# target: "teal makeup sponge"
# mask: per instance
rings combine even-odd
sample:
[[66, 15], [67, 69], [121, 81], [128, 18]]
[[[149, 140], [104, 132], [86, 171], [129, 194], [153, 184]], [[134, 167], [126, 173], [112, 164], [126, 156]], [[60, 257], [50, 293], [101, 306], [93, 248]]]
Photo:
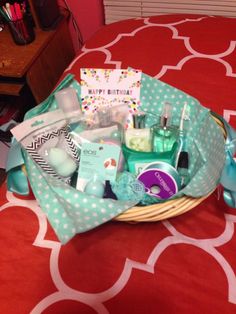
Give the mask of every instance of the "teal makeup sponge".
[[48, 162], [50, 166], [52, 166], [57, 173], [59, 175], [63, 177], [67, 177], [72, 175], [75, 171], [77, 167], [77, 165], [76, 163], [70, 155], [64, 150], [60, 148], [54, 147], [49, 150], [48, 157]]
[[51, 166], [56, 168], [57, 167], [64, 163], [69, 156], [68, 155], [66, 151], [60, 148], [54, 147], [49, 149], [48, 158], [49, 163]]
[[57, 173], [61, 176], [63, 177], [67, 177], [72, 175], [75, 171], [77, 167], [76, 163], [73, 159], [69, 157], [64, 163], [59, 166], [61, 167], [56, 168]]

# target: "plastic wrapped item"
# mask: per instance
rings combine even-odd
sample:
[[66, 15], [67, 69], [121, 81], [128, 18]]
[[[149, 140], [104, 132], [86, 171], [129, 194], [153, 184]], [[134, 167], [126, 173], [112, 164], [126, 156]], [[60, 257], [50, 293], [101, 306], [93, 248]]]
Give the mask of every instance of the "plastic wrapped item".
[[44, 157], [47, 161], [50, 166], [54, 169], [57, 174], [64, 178], [71, 177], [76, 170], [77, 168], [77, 164], [75, 160], [71, 157], [69, 153], [67, 153], [63, 148], [64, 144], [62, 147], [52, 147], [44, 151]]
[[67, 130], [65, 116], [61, 110], [57, 110], [52, 112], [46, 113], [25, 121], [11, 130], [12, 133], [30, 155], [44, 171], [64, 181], [68, 182], [78, 166], [79, 156], [77, 150], [72, 141]]
[[[106, 106], [99, 108], [97, 112], [92, 116], [94, 116], [94, 120], [91, 119], [91, 114], [85, 114], [81, 116], [81, 120], [74, 124], [74, 128], [70, 127], [70, 134], [74, 143], [79, 151], [81, 150], [83, 144], [91, 142], [103, 144], [116, 145], [121, 146], [123, 139], [123, 132], [124, 126], [122, 126], [126, 123], [128, 112], [127, 106], [119, 105], [121, 106], [115, 106], [116, 108]], [[119, 165], [119, 171], [123, 170], [124, 159], [122, 153], [121, 155]], [[117, 115], [116, 113], [115, 109], [117, 110]]]
[[126, 105], [120, 105], [112, 107], [104, 106], [98, 109], [96, 113], [94, 113], [92, 117], [91, 114], [84, 114], [83, 119], [82, 117], [81, 126], [83, 123], [83, 129], [81, 128], [77, 130], [75, 128], [73, 131], [73, 135], [76, 139], [76, 132], [77, 134], [77, 139], [81, 138], [80, 142], [88, 140], [87, 141], [97, 142], [104, 139], [110, 138], [122, 142], [123, 134], [123, 129], [126, 123], [127, 118], [129, 113], [128, 109]]
[[66, 117], [67, 118], [72, 120], [73, 122], [73, 119], [77, 120], [77, 115], [81, 115], [82, 113], [77, 95], [77, 93], [75, 89], [71, 87], [67, 87], [60, 90], [55, 93], [55, 98], [57, 102], [58, 106], [64, 113]]

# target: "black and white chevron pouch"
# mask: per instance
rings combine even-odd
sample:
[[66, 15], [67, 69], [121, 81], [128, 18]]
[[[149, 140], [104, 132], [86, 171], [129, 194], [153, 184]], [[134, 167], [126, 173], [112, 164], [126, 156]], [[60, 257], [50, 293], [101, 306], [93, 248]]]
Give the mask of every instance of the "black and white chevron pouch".
[[67, 122], [63, 113], [61, 110], [56, 110], [51, 112], [45, 113], [31, 119], [26, 120], [11, 130], [12, 133], [18, 142], [20, 142], [23, 147], [29, 154], [33, 159], [42, 169], [42, 170], [56, 178], [60, 179], [67, 183], [71, 182], [70, 181], [70, 176], [66, 177], [63, 177], [50, 165], [49, 160], [48, 151], [52, 148], [56, 147], [67, 153], [78, 165], [79, 161], [79, 154], [75, 145], [68, 131]]

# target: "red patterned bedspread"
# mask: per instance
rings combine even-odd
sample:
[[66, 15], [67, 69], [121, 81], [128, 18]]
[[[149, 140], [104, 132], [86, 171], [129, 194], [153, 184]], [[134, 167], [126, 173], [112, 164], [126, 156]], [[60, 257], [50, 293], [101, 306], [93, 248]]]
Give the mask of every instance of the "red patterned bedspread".
[[[59, 243], [43, 212], [38, 206], [33, 197], [20, 198], [7, 191], [4, 184], [0, 189], [0, 283], [1, 287], [0, 300], [0, 312], [8, 314], [41, 313], [59, 314], [86, 313], [112, 314], [203, 313], [236, 313], [236, 236], [235, 232], [236, 210], [226, 206], [218, 189], [208, 199], [186, 214], [162, 222], [133, 224], [117, 222], [109, 222], [91, 231], [76, 236], [64, 246]], [[80, 67], [111, 68], [138, 68], [150, 75], [182, 90], [195, 97], [205, 106], [210, 108], [220, 114], [236, 128], [236, 19], [188, 15], [170, 15], [149, 18], [123, 21], [104, 27], [87, 42], [65, 73], [73, 73], [79, 81]]]

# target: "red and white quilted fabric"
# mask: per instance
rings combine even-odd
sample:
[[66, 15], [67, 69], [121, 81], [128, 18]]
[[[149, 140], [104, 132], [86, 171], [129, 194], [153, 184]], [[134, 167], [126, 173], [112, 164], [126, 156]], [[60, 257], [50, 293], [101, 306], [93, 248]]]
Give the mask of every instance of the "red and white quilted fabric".
[[[205, 201], [184, 215], [161, 222], [132, 224], [117, 222], [109, 222], [91, 231], [75, 237], [64, 246], [60, 244], [46, 218], [33, 197], [21, 198], [7, 191], [4, 183], [0, 189], [0, 283], [1, 287], [0, 300], [0, 312], [10, 314], [40, 313], [47, 314], [97, 313], [102, 314], [131, 314], [157, 313], [176, 314], [199, 313], [232, 314], [236, 312], [236, 235], [235, 231], [236, 211], [226, 206], [218, 190]], [[131, 67], [140, 69], [144, 72], [184, 91], [198, 99], [203, 105], [222, 115], [232, 126], [236, 127], [236, 19], [189, 15], [169, 15], [123, 21], [112, 24], [101, 29], [86, 43], [64, 74], [73, 73], [79, 81], [80, 67], [101, 68], [124, 68]]]

